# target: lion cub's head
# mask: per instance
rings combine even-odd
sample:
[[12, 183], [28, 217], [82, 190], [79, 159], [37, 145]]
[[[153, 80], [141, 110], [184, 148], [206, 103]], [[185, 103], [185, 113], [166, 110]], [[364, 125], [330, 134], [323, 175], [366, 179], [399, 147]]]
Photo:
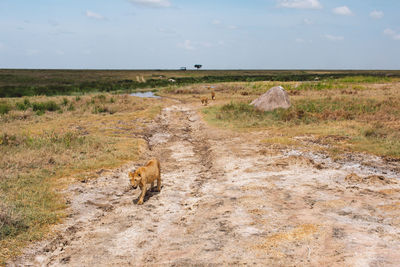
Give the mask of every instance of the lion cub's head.
[[133, 189], [136, 189], [140, 182], [142, 178], [142, 173], [140, 169], [140, 168], [138, 169], [133, 172], [129, 172], [130, 182], [132, 186]]

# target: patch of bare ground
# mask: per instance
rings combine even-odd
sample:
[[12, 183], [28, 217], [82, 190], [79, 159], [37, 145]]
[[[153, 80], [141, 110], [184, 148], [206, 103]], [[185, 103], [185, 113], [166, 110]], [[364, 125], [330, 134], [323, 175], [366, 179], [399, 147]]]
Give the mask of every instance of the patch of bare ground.
[[320, 266], [396, 266], [400, 257], [400, 193], [398, 162], [391, 162], [393, 171], [385, 168], [387, 162], [371, 156], [360, 161], [357, 156], [349, 157], [342, 161], [333, 161], [327, 155], [315, 153], [308, 150], [278, 149], [260, 142], [267, 135], [263, 132], [235, 133], [210, 127], [204, 124], [193, 105], [177, 104], [164, 109], [147, 140], [151, 149], [137, 165], [143, 164], [147, 158], [156, 156], [160, 159], [162, 171], [162, 189], [160, 193], [149, 192], [143, 206], [135, 205], [140, 191], [130, 191], [127, 172], [137, 166], [126, 166], [96, 179], [70, 186], [66, 192], [70, 203], [69, 218], [55, 229], [56, 237], [37, 244], [28, 249], [24, 255], [8, 265], [13, 266], [40, 265], [47, 266], [113, 266], [117, 265], [148, 266], [258, 265], [301, 266], [305, 265]]

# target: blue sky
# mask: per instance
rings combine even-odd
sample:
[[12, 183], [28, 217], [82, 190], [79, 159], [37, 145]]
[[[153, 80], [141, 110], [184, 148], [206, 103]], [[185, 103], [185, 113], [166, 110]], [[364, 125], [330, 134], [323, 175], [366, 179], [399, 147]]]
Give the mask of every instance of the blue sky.
[[30, 0], [0, 0], [0, 68], [50, 68], [117, 69], [174, 69], [184, 66], [191, 68], [197, 63], [202, 64], [205, 69], [400, 69], [400, 1], [396, 0], [206, 0], [199, 1], [181, 0]]

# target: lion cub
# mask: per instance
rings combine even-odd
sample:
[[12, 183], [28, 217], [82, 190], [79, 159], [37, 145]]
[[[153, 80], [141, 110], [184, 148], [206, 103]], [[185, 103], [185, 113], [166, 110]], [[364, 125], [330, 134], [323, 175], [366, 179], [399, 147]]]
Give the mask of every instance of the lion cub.
[[208, 102], [208, 98], [206, 97], [202, 97], [201, 99], [201, 103], [206, 106], [207, 106]]
[[151, 188], [153, 188], [155, 179], [157, 182], [157, 191], [160, 192], [161, 188], [161, 173], [160, 164], [157, 159], [153, 159], [148, 161], [146, 165], [138, 168], [133, 172], [129, 172], [130, 181], [133, 189], [136, 189], [138, 185], [142, 191], [139, 199], [137, 203], [139, 205], [143, 204], [143, 200], [147, 190], [147, 184], [151, 184]]
[[211, 99], [214, 100], [215, 100], [215, 93], [213, 90], [211, 93]]

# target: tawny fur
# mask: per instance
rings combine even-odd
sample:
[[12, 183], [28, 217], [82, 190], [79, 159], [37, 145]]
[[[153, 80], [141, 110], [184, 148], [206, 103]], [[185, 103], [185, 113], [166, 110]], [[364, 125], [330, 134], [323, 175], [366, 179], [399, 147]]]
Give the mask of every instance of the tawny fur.
[[213, 90], [211, 93], [211, 99], [214, 100], [215, 100], [215, 93]]
[[208, 102], [208, 98], [206, 97], [202, 97], [201, 99], [201, 103], [206, 106], [207, 106]]
[[154, 185], [154, 181], [158, 180], [157, 181], [157, 191], [160, 192], [161, 190], [161, 170], [159, 161], [156, 159], [149, 160], [146, 165], [138, 168], [133, 172], [129, 172], [130, 182], [133, 188], [136, 189], [138, 185], [142, 191], [137, 204], [139, 205], [143, 204], [143, 200], [147, 190], [147, 184], [151, 184], [152, 189]]

